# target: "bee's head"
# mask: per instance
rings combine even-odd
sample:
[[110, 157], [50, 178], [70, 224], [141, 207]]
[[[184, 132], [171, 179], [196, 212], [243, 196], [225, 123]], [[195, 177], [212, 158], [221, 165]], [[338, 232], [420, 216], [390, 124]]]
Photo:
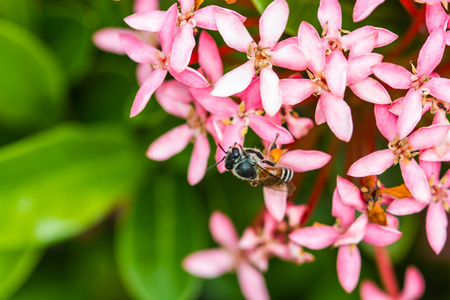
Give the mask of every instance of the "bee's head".
[[241, 155], [241, 149], [238, 147], [233, 146], [228, 149], [225, 160], [225, 167], [228, 171], [229, 170], [233, 169], [233, 166], [238, 162], [239, 158]]

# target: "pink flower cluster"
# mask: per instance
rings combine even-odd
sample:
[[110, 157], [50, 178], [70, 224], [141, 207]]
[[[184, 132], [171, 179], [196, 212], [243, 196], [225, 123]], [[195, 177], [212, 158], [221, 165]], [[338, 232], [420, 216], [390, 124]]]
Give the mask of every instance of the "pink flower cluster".
[[[338, 176], [332, 202], [332, 215], [337, 219], [334, 225], [316, 224], [304, 228], [306, 205], [294, 206], [287, 202], [287, 193], [274, 193], [264, 187], [264, 196], [266, 208], [257, 226], [247, 228], [240, 239], [230, 220], [218, 211], [209, 219], [212, 237], [222, 248], [196, 252], [186, 258], [182, 264], [188, 272], [201, 277], [215, 277], [232, 270], [236, 270], [243, 295], [249, 299], [269, 299], [262, 272], [268, 270], [268, 259], [273, 256], [298, 263], [313, 261], [313, 255], [303, 251], [302, 247], [317, 250], [332, 246], [337, 248], [337, 278], [346, 292], [352, 292], [359, 282], [361, 261], [358, 244], [364, 242], [381, 248], [397, 241], [403, 235], [398, 229], [398, 219], [393, 216], [417, 213], [427, 207], [426, 230], [429, 244], [439, 255], [447, 240], [447, 215], [450, 205], [448, 171], [441, 177], [441, 161], [450, 161], [450, 123], [446, 116], [450, 107], [450, 80], [439, 76], [435, 71], [442, 59], [446, 45], [450, 45], [449, 16], [439, 1], [426, 1], [426, 22], [429, 34], [419, 53], [416, 65], [411, 62], [411, 72], [403, 66], [383, 61], [383, 56], [372, 51], [395, 41], [397, 35], [383, 28], [364, 26], [351, 32], [342, 29], [342, 13], [338, 0], [321, 0], [318, 12], [321, 34], [309, 22], [301, 22], [297, 35], [280, 41], [288, 21], [289, 9], [286, 0], [274, 0], [259, 18], [259, 42], [254, 41], [244, 24], [246, 18], [231, 10], [211, 5], [197, 9], [193, 0], [179, 0], [180, 7], [175, 3], [166, 11], [154, 10], [158, 5], [136, 8], [136, 13], [124, 19], [135, 31], [117, 29], [99, 32], [94, 39], [103, 49], [125, 54], [140, 65], [138, 75], [140, 86], [131, 109], [131, 117], [140, 114], [154, 93], [158, 102], [168, 113], [184, 119], [185, 123], [169, 131], [152, 143], [146, 154], [152, 160], [165, 160], [180, 152], [192, 141], [194, 145], [187, 177], [190, 184], [195, 185], [204, 177], [210, 153], [208, 134], [225, 150], [236, 144], [242, 145], [250, 127], [261, 139], [266, 148], [276, 139], [277, 146], [293, 143], [307, 134], [313, 126], [313, 121], [299, 116], [294, 107], [313, 96], [318, 98], [314, 116], [316, 124], [327, 123], [329, 128], [340, 141], [349, 142], [353, 134], [352, 110], [346, 100], [350, 92], [357, 98], [373, 104], [377, 130], [388, 140], [386, 150], [376, 150], [353, 163], [346, 174], [370, 183], [358, 187], [349, 180]], [[361, 284], [361, 296], [365, 299], [414, 299], [420, 297], [424, 289], [424, 281], [418, 270], [411, 266], [406, 272], [405, 291], [395, 295], [386, 295], [370, 282]], [[331, 156], [318, 150], [288, 150], [277, 164], [301, 172], [318, 169], [327, 164]], [[200, 28], [219, 32], [227, 46], [246, 55], [245, 62], [224, 75], [221, 55], [213, 39], [204, 29], [195, 37]], [[385, 188], [376, 177], [398, 163], [405, 184], [394, 188]], [[354, 6], [353, 19], [356, 23], [366, 18], [383, 1], [358, 0]], [[404, 96], [392, 101], [386, 87], [405, 91]], [[197, 71], [189, 66], [196, 44], [199, 67]], [[215, 158], [218, 163], [224, 156], [223, 149], [216, 147]], [[274, 68], [289, 72], [289, 77], [281, 78]], [[159, 37], [160, 50], [148, 37]], [[428, 113], [434, 114], [432, 124], [426, 124]], [[219, 172], [225, 171], [223, 164], [218, 164]], [[165, 80], [168, 73], [175, 79]]]

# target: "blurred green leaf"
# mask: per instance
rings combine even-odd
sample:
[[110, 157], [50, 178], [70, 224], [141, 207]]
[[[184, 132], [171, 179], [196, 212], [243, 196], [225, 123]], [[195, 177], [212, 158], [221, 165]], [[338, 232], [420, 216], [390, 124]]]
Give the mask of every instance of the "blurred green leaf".
[[43, 31], [42, 33], [43, 39], [53, 50], [63, 66], [67, 76], [70, 81], [75, 82], [81, 79], [88, 71], [93, 61], [93, 57], [91, 53], [94, 48], [91, 39], [91, 29], [95, 14], [90, 8], [79, 1], [60, 1], [54, 2], [50, 1], [46, 6], [45, 14], [43, 20]]
[[142, 163], [127, 133], [115, 126], [108, 125], [85, 127], [78, 125], [61, 125], [55, 129], [25, 139], [0, 149], [0, 233], [0, 248], [12, 248], [30, 244], [43, 245], [76, 235], [104, 217], [120, 197], [128, 197], [140, 173]]
[[205, 241], [208, 234], [207, 227], [207, 220], [203, 217], [202, 208], [192, 188], [187, 184], [185, 179], [169, 177], [159, 174], [149, 175], [148, 186], [136, 202], [132, 210], [119, 228], [117, 250], [119, 265], [122, 275], [131, 293], [138, 299], [193, 299], [199, 291], [200, 279], [193, 277], [184, 271], [181, 266], [182, 259], [190, 253], [205, 247]]
[[36, 12], [39, 12], [39, 7], [35, 1], [31, 0], [16, 0], [12, 1], [0, 1], [0, 18], [4, 18], [18, 24], [31, 30], [37, 16]]
[[19, 288], [28, 277], [33, 270], [41, 256], [41, 250], [31, 249], [25, 249], [27, 250], [0, 251], [0, 299], [7, 299]]
[[60, 118], [63, 110], [66, 85], [63, 72], [50, 51], [42, 42], [26, 30], [6, 20], [0, 20], [0, 61], [1, 65], [0, 78], [0, 125], [10, 128], [21, 129], [29, 129], [33, 127], [42, 128]]

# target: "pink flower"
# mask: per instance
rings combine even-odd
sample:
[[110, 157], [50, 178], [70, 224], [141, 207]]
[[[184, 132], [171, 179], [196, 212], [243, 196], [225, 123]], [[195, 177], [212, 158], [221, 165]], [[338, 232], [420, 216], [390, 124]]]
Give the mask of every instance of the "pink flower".
[[[420, 161], [420, 167], [424, 170], [430, 186], [431, 194], [431, 198], [428, 207], [426, 219], [426, 230], [429, 243], [432, 249], [438, 254], [441, 252], [446, 242], [447, 234], [448, 218], [446, 212], [449, 212], [450, 198], [449, 199], [450, 191], [450, 181], [448, 178], [450, 174], [450, 170], [449, 169], [439, 181], [441, 162], [430, 162]], [[405, 215], [415, 213], [420, 211], [427, 205], [425, 204], [410, 198], [400, 199], [393, 201], [388, 208], [389, 212], [396, 215]]]
[[[159, 43], [157, 34], [152, 32], [140, 31], [136, 31], [123, 28], [110, 27], [108, 28], [101, 29], [95, 32], [92, 38], [95, 45], [101, 50], [117, 54], [125, 54], [120, 41], [120, 35], [125, 34], [133, 35], [138, 39], [152, 46], [156, 47]], [[140, 12], [157, 10], [159, 5], [158, 0], [134, 0], [134, 12]], [[137, 78], [140, 85], [144, 83], [146, 78], [150, 75], [150, 70], [147, 64], [138, 64], [136, 71]]]
[[[217, 11], [226, 11], [235, 16], [240, 22], [244, 22], [245, 18], [236, 12], [213, 5], [205, 7], [201, 9], [195, 10], [195, 0], [179, 0], [181, 12], [178, 12], [176, 22], [170, 25], [171, 27], [166, 30], [171, 30], [176, 32], [171, 51], [171, 55], [170, 65], [176, 72], [180, 73], [188, 66], [195, 43], [194, 34], [198, 27], [211, 30], [217, 30], [215, 15]], [[159, 32], [164, 26], [168, 26], [168, 24], [163, 25], [165, 12], [161, 11], [148, 11], [134, 14], [124, 19], [130, 27], [140, 30]]]
[[[239, 67], [226, 74], [220, 79], [216, 83], [211, 95], [224, 97], [238, 93], [246, 89], [250, 84], [255, 76], [259, 74], [260, 80], [260, 89], [262, 104], [266, 113], [272, 116], [278, 112], [281, 106], [281, 91], [279, 87], [279, 80], [278, 76], [272, 69], [273, 65], [277, 65], [277, 58], [281, 63], [286, 62], [282, 67], [293, 68], [303, 68], [303, 65], [293, 64], [292, 61], [298, 60], [302, 61], [303, 58], [301, 53], [297, 47], [291, 43], [284, 43], [285, 47], [276, 48], [277, 42], [284, 31], [287, 21], [289, 12], [288, 3], [284, 0], [274, 0], [266, 9], [262, 15], [259, 23], [260, 35], [260, 41], [257, 45], [244, 26], [237, 17], [228, 12], [216, 12], [216, 18], [217, 26], [220, 33], [228, 46], [241, 52], [247, 53], [248, 61]], [[287, 61], [287, 56], [291, 62]]]
[[423, 295], [425, 288], [425, 284], [424, 279], [419, 270], [413, 266], [409, 266], [406, 270], [405, 274], [404, 285], [404, 289], [397, 295], [390, 295], [385, 292], [381, 290], [372, 282], [368, 280], [363, 281], [361, 285], [360, 291], [360, 295], [363, 300], [411, 300], [420, 299]]
[[210, 148], [206, 132], [206, 112], [200, 105], [195, 103], [186, 86], [176, 81], [170, 81], [165, 83], [157, 90], [156, 94], [158, 101], [165, 110], [174, 115], [186, 119], [186, 123], [175, 128], [167, 132], [152, 143], [149, 147], [146, 154], [151, 159], [159, 161], [167, 160], [174, 155], [180, 152], [187, 146], [190, 141], [193, 141], [194, 146], [188, 170], [188, 181], [192, 186], [201, 181], [206, 171], [208, 158], [210, 153]]
[[241, 289], [246, 299], [251, 299], [260, 300], [269, 299], [269, 295], [265, 283], [263, 275], [254, 267], [250, 263], [244, 252], [239, 249], [238, 235], [233, 225], [227, 216], [219, 212], [214, 212], [210, 219], [209, 226], [213, 238], [222, 248], [198, 251], [187, 256], [183, 261], [183, 268], [188, 272], [196, 276], [207, 278], [214, 278], [232, 270], [236, 270]]
[[131, 111], [131, 117], [135, 116], [141, 112], [145, 107], [154, 91], [161, 85], [168, 72], [177, 80], [189, 86], [197, 87], [201, 88], [209, 85], [205, 78], [198, 72], [188, 67], [183, 71], [179, 73], [174, 70], [170, 65], [170, 54], [172, 49], [173, 39], [173, 29], [177, 18], [176, 3], [168, 10], [163, 22], [159, 35], [162, 51], [159, 50], [139, 40], [132, 35], [126, 34], [120, 36], [121, 43], [123, 49], [131, 59], [139, 63], [150, 64], [153, 70], [137, 92]]
[[403, 101], [405, 104], [400, 112], [397, 126], [398, 128], [399, 139], [406, 137], [415, 127], [421, 118], [422, 114], [422, 98], [430, 94], [439, 99], [450, 102], [450, 80], [443, 78], [437, 78], [430, 75], [442, 59], [445, 47], [445, 36], [443, 28], [439, 27], [430, 34], [420, 51], [417, 63], [417, 68], [413, 67], [412, 72], [400, 66], [390, 63], [380, 63], [372, 68], [374, 74], [381, 80], [390, 86], [395, 89], [409, 89]]
[[304, 205], [295, 206], [290, 204], [287, 209], [287, 220], [278, 221], [273, 218], [269, 213], [265, 212], [263, 216], [263, 224], [256, 227], [250, 227], [245, 230], [242, 237], [239, 242], [240, 248], [245, 250], [251, 262], [262, 271], [268, 270], [268, 261], [272, 256], [276, 256], [284, 260], [300, 264], [313, 261], [314, 257], [310, 254], [303, 251], [301, 247], [293, 243], [287, 239], [287, 233], [299, 226], [307, 207]]
[[[432, 147], [442, 141], [447, 134], [450, 126], [438, 124], [420, 128], [409, 136], [399, 140], [397, 133], [397, 117], [388, 111], [388, 105], [375, 105], [375, 113], [377, 125], [381, 133], [389, 140], [388, 149], [376, 151], [360, 159], [352, 164], [347, 174], [354, 177], [363, 177], [371, 175], [378, 175], [384, 172], [388, 168], [395, 164], [399, 163], [404, 181], [406, 186], [414, 197], [421, 202], [428, 203], [430, 198], [430, 190], [427, 180], [423, 171], [413, 157], [415, 151]], [[414, 93], [414, 90], [410, 90], [409, 93]]]
[[[368, 213], [368, 209], [367, 204], [364, 200], [359, 189], [350, 182], [338, 176], [337, 181], [337, 187], [334, 192], [333, 196], [332, 215], [337, 218], [335, 225], [331, 226], [316, 224], [310, 227], [301, 228], [296, 230], [289, 235], [290, 239], [296, 243], [307, 248], [314, 249], [322, 249], [331, 246], [339, 247], [337, 259], [337, 267], [338, 279], [342, 286], [348, 293], [352, 292], [358, 283], [361, 265], [361, 259], [357, 244], [362, 241], [378, 246], [385, 246], [391, 244], [399, 239], [402, 233], [397, 230], [398, 222], [394, 217], [387, 215], [387, 225], [382, 225], [371, 222], [371, 218]], [[355, 210], [363, 213], [355, 220]]]

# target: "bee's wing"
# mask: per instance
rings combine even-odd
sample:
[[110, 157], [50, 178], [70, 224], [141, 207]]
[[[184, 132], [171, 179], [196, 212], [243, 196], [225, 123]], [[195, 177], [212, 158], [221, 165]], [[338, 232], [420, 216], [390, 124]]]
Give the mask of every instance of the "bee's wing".
[[277, 184], [258, 184], [274, 191], [278, 191], [287, 193], [288, 196], [291, 195], [296, 188], [294, 184], [291, 182], [284, 182], [280, 184], [277, 183], [281, 181], [282, 180], [278, 176], [274, 175], [268, 171], [263, 167], [258, 165], [258, 171], [264, 173], [270, 177], [272, 177]]
[[296, 188], [294, 184], [291, 182], [286, 182], [288, 183], [283, 183], [278, 185], [268, 186], [264, 186], [269, 189], [273, 192], [278, 194], [278, 192], [288, 193], [287, 194], [287, 196], [289, 196], [294, 192]]

